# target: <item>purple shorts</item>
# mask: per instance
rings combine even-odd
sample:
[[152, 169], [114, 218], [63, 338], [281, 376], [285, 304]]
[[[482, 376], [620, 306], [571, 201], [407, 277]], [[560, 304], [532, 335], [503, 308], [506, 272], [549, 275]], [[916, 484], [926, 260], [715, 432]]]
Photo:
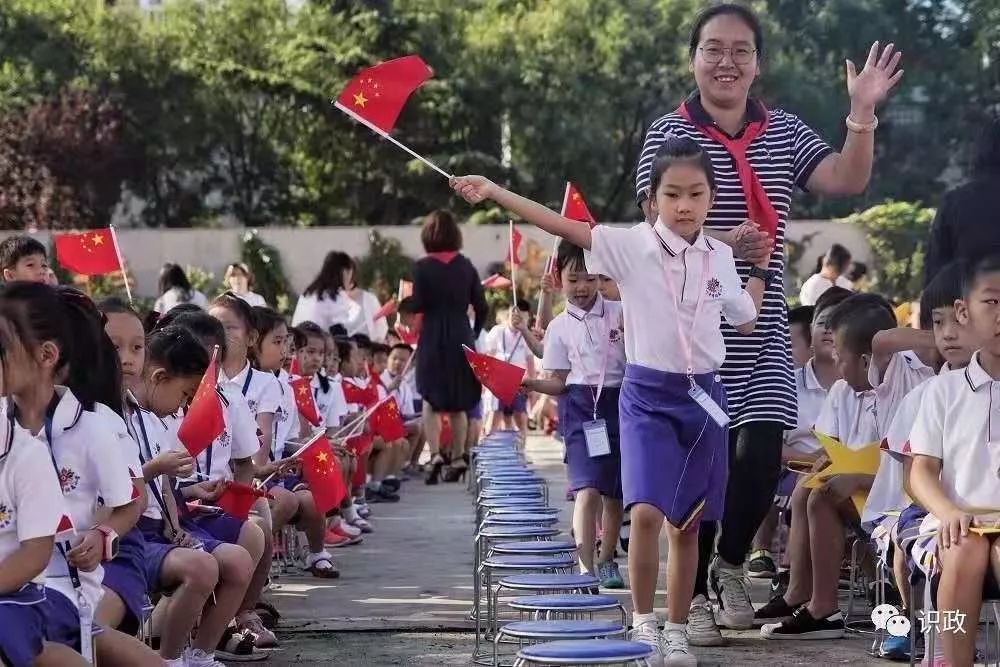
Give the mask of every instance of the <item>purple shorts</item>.
[[140, 529], [135, 528], [120, 539], [118, 555], [111, 561], [104, 564], [104, 574], [103, 585], [114, 592], [123, 601], [127, 613], [117, 629], [129, 635], [134, 635], [139, 631], [146, 596], [147, 584], [145, 569], [145, 540]]
[[[80, 625], [80, 615], [77, 606], [63, 594], [52, 588], [46, 588], [45, 601], [42, 608], [45, 616], [45, 640], [67, 646], [78, 652], [81, 650]], [[103, 632], [103, 628], [93, 623], [91, 632], [95, 636]]]
[[603, 496], [622, 500], [621, 462], [619, 428], [619, 388], [605, 388], [601, 393], [598, 408], [598, 418], [605, 420], [612, 453], [598, 457], [590, 457], [587, 450], [584, 428], [584, 424], [593, 420], [594, 396], [591, 386], [569, 385], [561, 396], [558, 405], [560, 422], [565, 441], [565, 462], [568, 468], [568, 490], [573, 491], [588, 488], [596, 489]]
[[[142, 516], [138, 521], [137, 528], [142, 531], [145, 541], [143, 567], [148, 590], [155, 592], [163, 591], [162, 574], [163, 563], [169, 552], [178, 547], [172, 543], [168, 543], [163, 534], [164, 521]], [[224, 542], [216, 539], [187, 519], [181, 518], [181, 528], [192, 537], [200, 541], [205, 552], [211, 553]]]
[[0, 664], [8, 664], [14, 667], [27, 667], [33, 664], [35, 659], [42, 652], [45, 633], [44, 603], [46, 596], [44, 586], [29, 582], [16, 592], [0, 596]]
[[[894, 545], [907, 540], [911, 540], [920, 534], [920, 529], [923, 518], [927, 515], [927, 511], [922, 507], [916, 504], [911, 504], [901, 512], [896, 525], [896, 535]], [[918, 580], [922, 575], [913, 558], [913, 551], [912, 542], [907, 544], [905, 559], [912, 581], [916, 575]]]
[[[727, 428], [719, 426], [689, 395], [690, 383], [687, 375], [664, 372], [628, 364], [619, 402], [620, 415], [622, 475], [625, 508], [640, 502], [656, 506], [674, 527], [684, 530], [698, 520], [712, 521], [722, 519], [728, 472]], [[694, 380], [723, 410], [727, 410], [725, 390], [719, 378], [713, 373], [694, 376]]]
[[499, 404], [498, 411], [503, 413], [506, 416], [511, 416], [515, 414], [527, 412], [527, 396], [523, 393], [518, 393], [510, 404]]
[[239, 519], [220, 511], [208, 513], [195, 513], [191, 520], [193, 524], [217, 540], [231, 544], [237, 544], [244, 522]]

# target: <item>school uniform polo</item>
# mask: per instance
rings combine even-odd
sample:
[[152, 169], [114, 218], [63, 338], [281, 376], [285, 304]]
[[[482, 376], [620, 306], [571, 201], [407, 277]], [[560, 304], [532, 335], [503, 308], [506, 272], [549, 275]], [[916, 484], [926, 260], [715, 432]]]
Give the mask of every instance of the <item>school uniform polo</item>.
[[291, 376], [282, 368], [276, 377], [281, 394], [278, 406], [275, 412], [275, 435], [272, 450], [272, 457], [278, 459], [283, 457], [286, 442], [297, 437], [299, 433], [301, 424], [293, 390], [290, 384]]
[[789, 430], [785, 432], [785, 443], [789, 448], [804, 454], [814, 454], [822, 449], [813, 432], [813, 428], [820, 413], [827, 396], [827, 391], [819, 381], [815, 373], [814, 360], [810, 359], [804, 366], [795, 370], [794, 374], [797, 400], [797, 419], [796, 428]]
[[[402, 416], [407, 420], [412, 419], [418, 415], [414, 410], [415, 401], [411, 387], [404, 377], [396, 389], [391, 392], [389, 392], [395, 400]], [[380, 381], [385, 388], [397, 378], [387, 369], [380, 375]]]
[[904, 351], [892, 354], [879, 382], [879, 371], [873, 364], [869, 365], [868, 374], [869, 383], [873, 386], [876, 398], [876, 406], [875, 415], [878, 428], [881, 436], [885, 436], [901, 402], [914, 388], [935, 376], [935, 371], [922, 362], [914, 351]]
[[276, 377], [272, 374], [252, 368], [248, 362], [245, 366], [237, 375], [230, 379], [226, 379], [224, 373], [220, 374], [219, 382], [220, 386], [227, 386], [237, 390], [244, 396], [254, 418], [259, 414], [275, 414], [281, 401], [281, 391]]
[[531, 355], [530, 350], [521, 333], [504, 324], [500, 324], [493, 327], [487, 334], [486, 343], [487, 351], [490, 355], [526, 369]]
[[[958, 506], [964, 508], [1000, 508], [1000, 419], [997, 415], [997, 407], [1000, 403], [1000, 382], [989, 375], [980, 364], [978, 351], [965, 369], [947, 372], [932, 380], [924, 392], [922, 404], [909, 436], [911, 454], [930, 456], [941, 460], [941, 484], [946, 495]], [[936, 529], [940, 521], [929, 514], [921, 529], [925, 531]]]
[[881, 439], [876, 421], [876, 397], [873, 389], [857, 393], [845, 380], [841, 379], [833, 384], [815, 422], [815, 431], [838, 440], [842, 444], [852, 449], [859, 449], [865, 446], [879, 443]]
[[326, 428], [333, 428], [341, 425], [343, 419], [350, 412], [342, 388], [342, 376], [338, 374], [328, 378], [328, 389], [324, 391], [318, 373], [310, 380], [314, 398], [320, 416]]
[[[226, 383], [219, 386], [223, 406], [224, 430], [209, 446], [195, 458], [196, 472], [212, 480], [233, 480], [231, 461], [251, 458], [261, 448], [257, 433], [257, 424], [246, 399], [238, 388], [233, 387], [232, 383]], [[173, 447], [177, 449], [183, 449], [183, 445], [175, 438], [181, 420], [175, 419], [167, 423], [174, 435]], [[204, 481], [204, 477], [192, 475], [184, 483]]]

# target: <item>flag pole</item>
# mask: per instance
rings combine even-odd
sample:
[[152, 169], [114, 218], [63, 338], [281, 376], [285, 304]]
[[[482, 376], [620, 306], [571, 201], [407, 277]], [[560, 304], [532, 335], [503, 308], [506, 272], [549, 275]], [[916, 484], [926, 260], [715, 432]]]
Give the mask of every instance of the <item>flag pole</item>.
[[390, 134], [379, 128], [338, 102], [334, 100], [334, 106], [355, 120], [361, 123], [379, 135], [386, 139], [451, 181], [453, 175], [445, 171], [425, 157], [417, 153], [391, 136]]
[[109, 225], [110, 232], [115, 249], [123, 279], [124, 284], [129, 304], [134, 307], [134, 302], [129, 283], [129, 279], [127, 274], [123, 257], [118, 240], [117, 234], [114, 225]]
[[512, 219], [509, 219], [509, 252], [511, 268], [512, 296], [513, 299], [512, 304], [513, 309], [517, 311], [517, 297], [516, 272], [517, 258], [515, 254], [514, 241], [514, 224]]
[[[555, 263], [560, 237], [555, 237], [553, 243], [552, 250], [546, 265], [546, 274], [552, 274], [555, 270]], [[543, 303], [546, 295], [543, 288], [540, 292], [536, 320], [541, 320]]]

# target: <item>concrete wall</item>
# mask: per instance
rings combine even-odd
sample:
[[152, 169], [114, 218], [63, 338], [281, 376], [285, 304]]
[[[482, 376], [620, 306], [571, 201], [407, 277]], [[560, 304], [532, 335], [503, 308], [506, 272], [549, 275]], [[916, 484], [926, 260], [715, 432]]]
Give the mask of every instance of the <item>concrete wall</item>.
[[[158, 272], [165, 262], [203, 267], [220, 280], [226, 264], [239, 259], [240, 239], [245, 230], [241, 228], [219, 229], [120, 229], [118, 235], [123, 254], [136, 280], [138, 295], [156, 297]], [[300, 290], [311, 280], [329, 250], [342, 250], [358, 258], [368, 253], [368, 235], [375, 229], [384, 236], [398, 238], [409, 255], [416, 258], [423, 254], [419, 238], [420, 227], [389, 227], [260, 228], [260, 237], [280, 251], [286, 272], [294, 290]], [[830, 221], [792, 221], [788, 236], [795, 241], [809, 235], [815, 235], [800, 264], [798, 274], [808, 275], [815, 260], [832, 242], [839, 242], [851, 250], [860, 261], [867, 261], [869, 254], [868, 245], [862, 233], [848, 224]], [[504, 260], [507, 242], [507, 226], [466, 226], [463, 230], [466, 253], [482, 272], [490, 263]], [[528, 271], [540, 271], [552, 246], [553, 237], [529, 225], [520, 228], [525, 240], [521, 254]], [[39, 232], [34, 235], [48, 246], [49, 233]]]

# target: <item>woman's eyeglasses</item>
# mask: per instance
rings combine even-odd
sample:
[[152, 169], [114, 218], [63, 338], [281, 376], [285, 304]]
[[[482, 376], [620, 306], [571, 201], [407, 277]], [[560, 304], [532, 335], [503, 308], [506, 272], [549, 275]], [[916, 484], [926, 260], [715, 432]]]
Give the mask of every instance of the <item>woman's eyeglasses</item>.
[[703, 59], [710, 64], [716, 64], [722, 61], [727, 52], [735, 64], [740, 65], [750, 64], [757, 53], [756, 49], [748, 47], [734, 47], [730, 48], [715, 46], [705, 46], [698, 49], [702, 54]]

